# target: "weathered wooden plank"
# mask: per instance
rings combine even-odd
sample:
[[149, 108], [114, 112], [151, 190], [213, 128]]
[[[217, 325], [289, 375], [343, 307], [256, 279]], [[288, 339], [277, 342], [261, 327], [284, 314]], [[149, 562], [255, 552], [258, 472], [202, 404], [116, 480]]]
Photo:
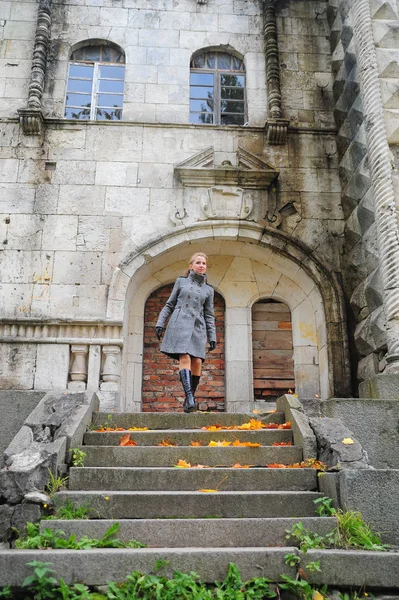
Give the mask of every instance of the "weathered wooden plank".
[[253, 360], [254, 368], [273, 368], [277, 367], [282, 368], [292, 368], [293, 362], [292, 350], [276, 350], [257, 350], [253, 352]]
[[286, 312], [290, 314], [290, 310], [289, 308], [286, 304], [282, 303], [256, 303], [252, 308], [253, 313], [254, 312]]
[[257, 369], [255, 368], [253, 371], [254, 380], [269, 379], [274, 379], [278, 378], [283, 379], [290, 379], [294, 378], [294, 368], [288, 369], [275, 368]]
[[275, 313], [263, 312], [261, 313], [253, 313], [252, 317], [252, 321], [254, 322], [263, 321], [291, 321], [290, 317], [290, 313], [283, 312]]
[[[284, 350], [289, 350], [293, 347], [292, 343], [292, 339], [283, 339], [276, 343], [276, 340], [270, 339], [268, 338], [263, 341], [263, 346], [265, 350], [279, 349]], [[263, 355], [261, 354], [264, 350], [253, 349], [253, 355], [263, 360]]]
[[280, 379], [264, 379], [260, 380], [254, 380], [254, 389], [290, 389], [295, 385], [295, 381], [291, 379], [282, 380]]

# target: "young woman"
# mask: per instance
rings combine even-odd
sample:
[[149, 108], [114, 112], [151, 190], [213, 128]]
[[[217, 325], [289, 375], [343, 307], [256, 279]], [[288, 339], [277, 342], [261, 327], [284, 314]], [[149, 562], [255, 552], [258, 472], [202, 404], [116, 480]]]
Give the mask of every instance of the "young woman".
[[156, 326], [156, 335], [160, 341], [167, 319], [171, 315], [161, 346], [161, 351], [170, 357], [179, 361], [179, 374], [185, 394], [184, 412], [191, 412], [197, 409], [194, 395], [200, 380], [202, 363], [205, 358], [207, 338], [210, 342], [209, 351], [216, 349], [216, 337], [214, 311], [214, 290], [207, 282], [206, 274], [207, 262], [207, 256], [202, 253], [196, 253], [191, 257], [188, 270], [184, 276], [180, 276], [176, 281], [171, 294], [160, 314]]

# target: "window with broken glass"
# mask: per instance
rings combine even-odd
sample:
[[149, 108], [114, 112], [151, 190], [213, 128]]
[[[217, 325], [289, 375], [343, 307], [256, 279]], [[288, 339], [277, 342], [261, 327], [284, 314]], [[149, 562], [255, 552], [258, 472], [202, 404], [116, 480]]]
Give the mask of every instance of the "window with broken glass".
[[84, 120], [120, 120], [122, 116], [125, 66], [124, 54], [118, 49], [104, 45], [97, 46], [87, 46], [73, 52], [70, 59], [65, 107], [65, 118]]
[[204, 52], [193, 57], [190, 66], [190, 123], [202, 124], [243, 125], [246, 119], [245, 70], [243, 61], [237, 57], [228, 53], [218, 52]]

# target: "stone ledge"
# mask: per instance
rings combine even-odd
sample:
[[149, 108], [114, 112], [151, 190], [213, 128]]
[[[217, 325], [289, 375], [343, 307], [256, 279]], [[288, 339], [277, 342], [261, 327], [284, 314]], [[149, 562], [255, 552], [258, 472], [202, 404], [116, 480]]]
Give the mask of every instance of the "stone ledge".
[[303, 406], [296, 396], [290, 394], [286, 394], [277, 399], [277, 410], [285, 413], [286, 420], [291, 422], [295, 446], [299, 446], [303, 448], [303, 459], [313, 458], [317, 458], [317, 442], [316, 437], [309, 423], [309, 419], [304, 412]]

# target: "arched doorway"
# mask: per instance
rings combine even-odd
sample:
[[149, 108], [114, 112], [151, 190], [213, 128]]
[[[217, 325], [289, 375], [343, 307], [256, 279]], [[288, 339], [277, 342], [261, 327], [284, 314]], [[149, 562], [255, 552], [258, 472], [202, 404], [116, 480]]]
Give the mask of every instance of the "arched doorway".
[[261, 299], [252, 306], [252, 345], [253, 367], [254, 400], [273, 401], [283, 394], [295, 390], [295, 378], [294, 369], [291, 312], [287, 304], [271, 299]]
[[[183, 394], [178, 375], [178, 363], [163, 354], [159, 350], [159, 343], [155, 334], [155, 326], [159, 313], [169, 296], [173, 287], [172, 283], [161, 287], [152, 292], [145, 303], [144, 316], [143, 363], [142, 400], [142, 412], [182, 412]], [[196, 395], [200, 410], [221, 411], [225, 410], [224, 363], [224, 320], [225, 304], [223, 298], [219, 293], [215, 292], [214, 306], [217, 336], [217, 347], [215, 351], [207, 354], [203, 367], [201, 380]]]
[[144, 332], [144, 307], [147, 298], [154, 290], [173, 281], [186, 267], [189, 256], [205, 248], [212, 265], [211, 285], [223, 295], [226, 304], [225, 329], [226, 410], [231, 413], [251, 410], [250, 403], [253, 399], [251, 306], [260, 299], [269, 297], [286, 303], [291, 309], [295, 368], [296, 390], [300, 397], [311, 398], [318, 394], [322, 399], [335, 395], [343, 397], [349, 393], [348, 352], [343, 295], [337, 275], [284, 234], [274, 230], [265, 230], [254, 224], [247, 227], [214, 222], [210, 233], [209, 227], [201, 225], [185, 228], [150, 242], [124, 259], [115, 271], [108, 295], [107, 318], [109, 322], [123, 322], [124, 343], [122, 361], [119, 410], [136, 412], [142, 409], [143, 338]]

